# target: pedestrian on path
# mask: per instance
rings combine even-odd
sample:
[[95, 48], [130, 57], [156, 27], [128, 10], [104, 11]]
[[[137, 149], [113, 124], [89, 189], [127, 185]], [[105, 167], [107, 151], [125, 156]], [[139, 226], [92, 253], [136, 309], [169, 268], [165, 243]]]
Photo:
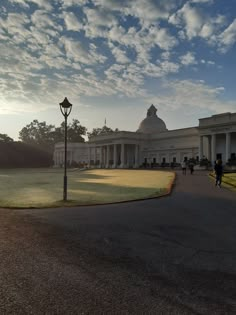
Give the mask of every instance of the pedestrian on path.
[[191, 176], [193, 174], [194, 170], [194, 163], [192, 162], [190, 162], [189, 167]]
[[215, 186], [221, 187], [222, 178], [223, 174], [223, 169], [222, 162], [221, 160], [217, 160], [214, 167], [216, 179], [215, 184]]
[[182, 174], [186, 175], [186, 171], [187, 165], [186, 161], [183, 161], [181, 164], [182, 170]]

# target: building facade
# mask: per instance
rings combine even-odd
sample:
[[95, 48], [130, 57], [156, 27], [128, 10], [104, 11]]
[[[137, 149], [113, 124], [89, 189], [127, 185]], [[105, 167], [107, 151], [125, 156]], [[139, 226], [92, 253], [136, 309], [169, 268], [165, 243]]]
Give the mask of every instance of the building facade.
[[[88, 142], [82, 143], [67, 143], [68, 159], [67, 163], [72, 166], [74, 162], [82, 165], [86, 164], [90, 167], [105, 168], [138, 168], [144, 164], [153, 164], [180, 163], [184, 160], [192, 159], [199, 160], [205, 157], [213, 163], [217, 159], [222, 159], [224, 164], [230, 159], [235, 159], [236, 151], [236, 113], [225, 113], [205, 118], [199, 119], [199, 126], [174, 130], [168, 130], [163, 120], [157, 116], [155, 106], [151, 105], [147, 112], [146, 118], [142, 120], [136, 132], [120, 131], [107, 134], [91, 137]], [[59, 143], [55, 145], [54, 156], [54, 167], [61, 167], [64, 163], [64, 143]]]

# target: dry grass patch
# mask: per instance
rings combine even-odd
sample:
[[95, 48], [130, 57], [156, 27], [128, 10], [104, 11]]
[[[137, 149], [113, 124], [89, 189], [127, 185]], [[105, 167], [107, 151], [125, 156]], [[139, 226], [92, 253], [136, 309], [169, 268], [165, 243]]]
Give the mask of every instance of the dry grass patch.
[[[223, 186], [232, 190], [236, 191], [236, 173], [225, 173], [222, 177], [222, 182]], [[215, 172], [211, 172], [210, 175], [213, 180], [215, 180]]]
[[61, 199], [63, 194], [63, 169], [13, 169], [11, 170], [0, 170], [0, 182], [1, 186], [0, 193], [0, 207], [17, 207], [21, 208], [28, 207], [53, 207], [67, 205], [87, 205], [108, 203], [126, 201], [154, 197], [160, 196], [168, 192], [174, 178], [174, 172], [142, 170], [89, 170], [85, 171], [73, 170], [68, 170], [68, 202], [64, 203]]
[[222, 179], [223, 182], [234, 187], [235, 189], [236, 187], [236, 173], [228, 173], [224, 174], [224, 175]]

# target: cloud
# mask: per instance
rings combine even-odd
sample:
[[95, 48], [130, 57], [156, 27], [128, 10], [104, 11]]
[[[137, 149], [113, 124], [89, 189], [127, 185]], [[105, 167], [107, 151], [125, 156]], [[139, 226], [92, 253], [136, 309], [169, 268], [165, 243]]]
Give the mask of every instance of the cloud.
[[197, 61], [196, 60], [193, 52], [187, 52], [186, 54], [179, 57], [181, 64], [185, 65], [186, 66], [190, 65], [197, 64]]
[[90, 1], [86, 0], [61, 0], [59, 1], [61, 4], [62, 8], [68, 8], [74, 6], [83, 6], [85, 5]]
[[104, 81], [104, 87], [108, 83], [113, 89], [113, 94], [124, 95], [131, 97], [143, 96], [146, 95], [146, 91], [143, 87], [144, 81], [144, 77], [140, 70], [140, 67], [135, 65], [131, 64], [129, 66], [114, 64], [105, 71], [106, 78]]
[[113, 54], [115, 58], [117, 63], [123, 64], [130, 63], [131, 61], [127, 56], [126, 51], [121, 49], [121, 48], [115, 46], [111, 44], [110, 46], [112, 54]]
[[136, 63], [140, 65], [144, 65], [150, 62], [151, 58], [152, 60], [151, 49], [158, 47], [164, 50], [170, 50], [178, 44], [178, 42], [174, 36], [170, 35], [167, 29], [156, 26], [152, 26], [149, 28], [143, 28], [139, 30], [133, 27], [129, 28], [127, 31], [121, 26], [113, 26], [108, 33], [108, 38], [110, 42], [118, 43], [123, 46], [129, 47], [135, 51], [136, 59]]
[[[10, 3], [17, 4], [21, 6], [26, 8], [30, 8], [30, 7], [29, 3], [33, 3], [35, 4], [40, 8], [42, 8], [49, 11], [52, 10], [53, 7], [48, 0], [9, 0]], [[50, 2], [55, 2], [55, 0], [54, 0]]]
[[179, 43], [178, 42], [175, 37], [170, 35], [168, 30], [164, 28], [155, 27], [151, 27], [148, 34], [147, 35], [147, 40], [150, 39], [151, 41], [162, 49], [165, 50], [170, 50], [175, 46]]
[[160, 19], [167, 19], [172, 11], [175, 10], [178, 5], [181, 1], [163, 0], [156, 1], [154, 0], [123, 0], [119, 1], [111, 0], [94, 0], [94, 4], [101, 8], [105, 8], [106, 10], [117, 11], [121, 13], [126, 16], [130, 15], [139, 19], [142, 25], [146, 24], [147, 25]]
[[50, 11], [53, 7], [50, 3], [50, 2], [54, 2], [54, 0], [53, 1], [43, 0], [27, 0], [27, 2], [29, 2], [33, 3], [37, 5], [41, 8], [46, 9], [44, 10], [48, 10]]
[[25, 26], [27, 24], [31, 21], [30, 20], [26, 14], [22, 13], [23, 14], [13, 13], [9, 13], [5, 19], [1, 18], [0, 21], [0, 26], [10, 34], [13, 35], [17, 33], [20, 34], [18, 33], [24, 32]]
[[150, 0], [139, 0], [135, 1], [131, 1], [130, 3], [130, 7], [124, 10], [126, 14], [129, 14], [134, 16], [140, 19], [141, 23], [145, 23], [149, 21], [156, 21], [159, 19], [167, 19], [169, 16], [171, 11], [176, 8], [176, 1], [175, 3], [172, 1], [168, 0], [162, 1], [163, 0], [158, 1]]
[[80, 22], [79, 21], [73, 12], [64, 12], [63, 15], [65, 21], [66, 29], [69, 30], [76, 31], [80, 31], [83, 27], [82, 23]]
[[181, 26], [183, 23], [185, 28], [186, 36], [190, 39], [191, 39], [199, 34], [203, 26], [204, 22], [204, 17], [199, 8], [193, 7], [188, 3], [186, 3], [183, 7], [169, 18], [169, 22], [177, 26]]
[[32, 23], [39, 29], [44, 30], [42, 31], [47, 32], [46, 28], [52, 28], [58, 30], [62, 30], [62, 28], [57, 22], [56, 16], [54, 14], [50, 14], [50, 16], [47, 11], [43, 10], [37, 10], [32, 14], [31, 19]]
[[88, 24], [90, 24], [90, 23], [97, 26], [109, 27], [115, 24], [117, 24], [117, 20], [115, 16], [107, 11], [98, 9], [91, 9], [87, 7], [85, 7], [83, 11], [84, 11], [85, 15], [86, 15]]
[[165, 60], [166, 60], [170, 59], [171, 55], [170, 51], [166, 51], [162, 53], [161, 54], [161, 58]]
[[29, 3], [28, 5], [27, 0], [9, 0], [9, 2], [14, 4], [18, 4], [23, 7], [28, 8], [29, 8]]
[[64, 36], [65, 37], [61, 37], [61, 43], [63, 43], [65, 50], [67, 58], [68, 58], [75, 61], [75, 62], [79, 62], [83, 64], [90, 64], [103, 63], [106, 61], [107, 57], [96, 52], [97, 47], [93, 44], [91, 44], [89, 48], [86, 48], [80, 41], [72, 39], [73, 38], [68, 38]]
[[119, 0], [121, 1], [113, 0], [93, 0], [93, 3], [97, 6], [99, 6], [107, 10], [115, 10], [122, 11], [123, 9], [124, 8], [128, 6], [128, 0]]
[[235, 112], [235, 102], [231, 101], [221, 100], [220, 97], [225, 90], [222, 86], [218, 87], [214, 87], [207, 84], [201, 80], [198, 81], [194, 80], [181, 80], [171, 81], [165, 80], [162, 85], [163, 91], [168, 91], [165, 93], [159, 93], [157, 98], [155, 96], [148, 98], [148, 102], [156, 103], [160, 106], [166, 108], [166, 110], [183, 110], [186, 112], [194, 110], [194, 111], [198, 111], [202, 109], [207, 109], [215, 113], [221, 113], [223, 108], [224, 111], [228, 111]]
[[211, 4], [215, 1], [213, 0], [190, 0], [191, 3], [207, 3]]
[[[225, 53], [233, 46], [236, 40], [236, 20], [226, 23], [226, 17], [222, 15], [211, 16], [209, 11], [203, 9], [213, 3], [209, 1], [193, 0], [184, 1], [162, 0], [158, 1], [150, 0], [54, 0], [50, 1], [42, 0], [11, 0], [10, 10], [0, 11], [0, 38], [1, 42], [0, 51], [0, 93], [14, 108], [17, 98], [20, 103], [29, 104], [29, 111], [47, 99], [44, 109], [53, 105], [65, 89], [71, 97], [79, 98], [79, 96], [90, 97], [117, 96], [125, 98], [138, 98], [145, 102], [151, 92], [150, 81], [152, 86], [184, 70], [187, 76], [187, 67], [199, 63], [211, 70], [217, 69], [217, 64], [213, 67], [215, 63], [202, 49], [200, 58], [194, 41], [197, 37], [201, 39], [201, 48], [208, 45], [217, 48], [214, 53]], [[197, 105], [199, 101], [194, 91], [192, 100], [188, 94], [188, 90], [195, 89], [201, 94], [201, 100], [212, 105], [217, 98], [223, 93], [221, 89], [210, 87], [205, 82], [187, 81], [169, 81], [164, 88], [169, 88], [170, 95], [163, 95], [161, 100], [167, 102], [168, 106], [182, 106], [181, 102], [192, 107], [195, 101]], [[181, 93], [186, 96], [186, 100], [181, 99]], [[21, 107], [26, 111], [27, 105]], [[184, 53], [182, 47], [184, 43]]]
[[171, 23], [182, 30], [179, 33], [181, 39], [187, 39], [191, 40], [195, 37], [200, 37], [208, 40], [208, 44], [212, 44], [212, 39], [211, 37], [216, 35], [224, 25], [226, 20], [223, 15], [218, 15], [214, 17], [211, 17], [204, 11], [200, 7], [192, 6], [190, 2], [187, 2], [182, 8], [172, 15], [170, 16], [169, 21]]
[[219, 35], [217, 39], [219, 50], [220, 52], [225, 53], [235, 44], [236, 40], [236, 19], [234, 19], [234, 21]]
[[85, 7], [83, 11], [86, 17], [86, 23], [84, 27], [84, 29], [86, 37], [90, 38], [91, 39], [99, 37], [107, 38], [109, 29], [113, 26], [117, 24], [118, 24], [117, 19], [114, 15], [109, 12], [105, 10], [96, 9], [92, 9], [87, 7]]

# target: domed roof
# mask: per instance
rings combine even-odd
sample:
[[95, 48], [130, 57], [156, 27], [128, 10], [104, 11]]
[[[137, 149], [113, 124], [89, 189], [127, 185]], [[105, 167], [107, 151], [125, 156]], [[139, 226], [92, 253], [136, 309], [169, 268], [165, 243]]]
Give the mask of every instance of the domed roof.
[[141, 122], [137, 131], [137, 132], [146, 133], [158, 133], [163, 132], [168, 130], [163, 120], [159, 118], [156, 114], [157, 110], [154, 105], [151, 105], [149, 109], [147, 111], [147, 117], [143, 120]]

